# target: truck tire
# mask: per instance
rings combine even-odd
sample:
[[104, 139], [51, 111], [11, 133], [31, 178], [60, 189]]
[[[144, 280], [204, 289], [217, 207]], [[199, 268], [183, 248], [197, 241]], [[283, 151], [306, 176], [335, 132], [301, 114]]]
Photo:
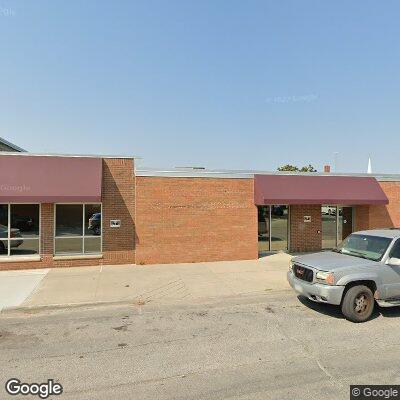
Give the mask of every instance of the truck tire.
[[352, 287], [347, 290], [345, 294], [343, 299], [341, 308], [343, 314], [347, 320], [358, 323], [367, 321], [371, 316], [374, 309], [374, 298], [371, 289], [366, 286], [362, 285], [358, 285]]

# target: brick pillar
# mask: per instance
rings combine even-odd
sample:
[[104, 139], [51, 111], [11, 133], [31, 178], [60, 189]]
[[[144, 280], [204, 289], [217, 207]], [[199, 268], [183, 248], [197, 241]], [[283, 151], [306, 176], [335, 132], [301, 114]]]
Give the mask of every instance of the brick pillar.
[[366, 205], [359, 205], [361, 206], [356, 206], [354, 209], [354, 219], [355, 217], [354, 226], [354, 230], [357, 231], [363, 230], [370, 229], [370, 219], [369, 214], [370, 206]]
[[[292, 205], [290, 208], [290, 251], [295, 252], [319, 251], [322, 247], [322, 228], [321, 209], [321, 205]], [[311, 222], [304, 222], [304, 216], [311, 216]]]
[[41, 254], [42, 258], [43, 266], [46, 267], [52, 266], [53, 262], [54, 244], [54, 204], [46, 203], [42, 203], [41, 206]]
[[[135, 181], [133, 163], [133, 159], [115, 159], [105, 158], [103, 162], [102, 204], [103, 240], [103, 264], [126, 264], [135, 263], [135, 236], [136, 232], [135, 225]], [[110, 220], [121, 220], [121, 228], [110, 228]]]

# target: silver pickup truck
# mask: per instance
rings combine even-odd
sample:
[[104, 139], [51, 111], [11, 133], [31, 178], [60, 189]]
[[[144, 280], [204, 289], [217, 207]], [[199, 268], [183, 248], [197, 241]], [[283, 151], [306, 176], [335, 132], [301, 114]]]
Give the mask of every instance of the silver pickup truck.
[[292, 288], [298, 293], [316, 302], [340, 305], [343, 315], [349, 320], [355, 322], [363, 322], [369, 319], [374, 309], [375, 302], [382, 307], [400, 306], [400, 229], [382, 229], [356, 232], [350, 235], [336, 248], [331, 251], [325, 251], [292, 258], [287, 277]]

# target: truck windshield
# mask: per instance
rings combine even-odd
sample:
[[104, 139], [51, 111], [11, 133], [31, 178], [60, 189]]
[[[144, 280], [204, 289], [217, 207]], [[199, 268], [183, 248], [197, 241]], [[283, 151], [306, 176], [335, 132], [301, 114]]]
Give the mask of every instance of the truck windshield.
[[392, 240], [392, 239], [384, 237], [366, 235], [356, 234], [352, 234], [346, 238], [334, 251], [344, 254], [363, 258], [375, 261], [380, 261], [385, 253]]

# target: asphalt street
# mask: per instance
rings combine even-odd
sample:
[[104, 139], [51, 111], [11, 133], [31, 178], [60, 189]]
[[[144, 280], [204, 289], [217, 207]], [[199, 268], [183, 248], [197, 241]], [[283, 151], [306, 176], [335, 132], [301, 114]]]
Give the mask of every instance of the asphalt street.
[[52, 378], [62, 384], [65, 392], [58, 398], [69, 399], [270, 399], [349, 399], [349, 384], [400, 384], [400, 309], [393, 309], [376, 313], [371, 321], [363, 324], [354, 324], [344, 320], [336, 307], [319, 306], [297, 298], [292, 291], [268, 292], [262, 295], [252, 296], [238, 296], [183, 305], [139, 305], [115, 306], [18, 314], [5, 314], [0, 316], [0, 375], [3, 381], [0, 386], [0, 399], [16, 398], [5, 393], [4, 384], [12, 376], [24, 382], [42, 382]]

